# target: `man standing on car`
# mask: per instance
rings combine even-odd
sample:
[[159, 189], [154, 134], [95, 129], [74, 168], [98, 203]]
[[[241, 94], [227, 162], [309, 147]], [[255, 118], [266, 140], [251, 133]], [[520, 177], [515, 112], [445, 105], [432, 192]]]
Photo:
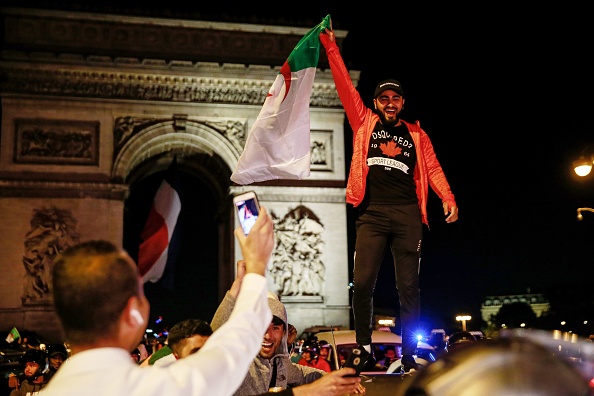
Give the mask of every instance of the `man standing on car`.
[[417, 341], [414, 333], [420, 318], [420, 302], [419, 275], [423, 224], [428, 226], [427, 211], [429, 185], [442, 201], [446, 223], [456, 222], [458, 215], [458, 209], [453, 194], [427, 134], [418, 123], [409, 123], [399, 118], [405, 102], [402, 86], [397, 80], [390, 79], [378, 82], [373, 97], [373, 109], [367, 107], [354, 86], [340, 53], [332, 30], [326, 29], [319, 36], [326, 51], [336, 89], [353, 132], [353, 153], [346, 191], [346, 202], [357, 208], [353, 308], [357, 343], [369, 353], [365, 367], [370, 368], [376, 364], [371, 349], [372, 336], [373, 294], [379, 270], [388, 246], [391, 250], [396, 277], [396, 285], [400, 302], [400, 318], [403, 343], [403, 355], [402, 359], [404, 372], [419, 369], [414, 357]]

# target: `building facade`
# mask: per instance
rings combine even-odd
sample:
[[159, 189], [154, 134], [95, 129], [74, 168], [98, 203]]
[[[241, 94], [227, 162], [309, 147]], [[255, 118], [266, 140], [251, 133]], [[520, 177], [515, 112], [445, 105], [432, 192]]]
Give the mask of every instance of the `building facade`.
[[489, 325], [493, 325], [493, 319], [497, 314], [503, 305], [514, 303], [525, 303], [529, 305], [537, 316], [535, 317], [540, 317], [548, 312], [550, 308], [550, 304], [547, 298], [542, 294], [519, 294], [515, 295], [486, 296], [481, 306], [481, 318]]
[[[207, 214], [192, 225], [201, 232], [193, 235], [194, 259], [185, 268], [203, 283], [188, 285], [194, 298], [207, 289], [210, 303], [202, 311], [207, 319], [233, 281], [240, 251], [232, 232], [238, 226], [231, 200], [232, 195], [247, 190], [256, 190], [261, 203], [272, 212], [276, 227], [277, 247], [269, 269], [270, 289], [276, 291], [287, 307], [290, 321], [300, 330], [312, 325], [349, 326], [350, 318], [346, 204], [345, 200], [344, 113], [322, 53], [310, 101], [311, 147], [311, 176], [299, 181], [278, 180], [245, 186], [235, 185], [229, 178], [242, 151], [248, 133], [283, 62], [308, 29], [25, 9], [2, 8], [4, 42], [0, 65], [0, 93], [2, 117], [0, 135], [0, 251], [0, 329], [20, 328], [37, 331], [49, 338], [59, 338], [60, 331], [51, 303], [51, 262], [62, 250], [78, 241], [101, 238], [124, 244], [136, 237], [124, 221], [135, 209], [130, 198], [139, 194], [141, 184], [168, 168], [174, 157], [196, 191], [196, 210]], [[336, 31], [339, 44], [347, 32]], [[152, 195], [135, 202], [151, 203]], [[200, 304], [200, 296], [188, 305]], [[359, 73], [351, 72], [355, 84]]]

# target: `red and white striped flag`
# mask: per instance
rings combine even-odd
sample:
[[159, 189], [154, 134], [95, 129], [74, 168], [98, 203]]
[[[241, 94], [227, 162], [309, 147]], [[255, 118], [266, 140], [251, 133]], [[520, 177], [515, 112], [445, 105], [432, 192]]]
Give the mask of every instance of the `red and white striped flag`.
[[155, 283], [161, 279], [167, 266], [171, 266], [175, 257], [172, 240], [174, 232], [181, 209], [181, 200], [178, 192], [179, 188], [176, 159], [174, 159], [168, 170], [165, 178], [162, 182], [156, 194], [141, 236], [141, 242], [138, 255], [138, 268], [145, 284], [149, 281]]

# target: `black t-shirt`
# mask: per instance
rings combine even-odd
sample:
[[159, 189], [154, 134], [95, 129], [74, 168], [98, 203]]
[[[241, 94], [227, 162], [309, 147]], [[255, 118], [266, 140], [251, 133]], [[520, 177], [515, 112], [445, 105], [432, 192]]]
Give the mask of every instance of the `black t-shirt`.
[[379, 121], [375, 126], [370, 139], [370, 145], [367, 160], [369, 171], [367, 178], [366, 197], [365, 202], [375, 204], [410, 204], [418, 202], [413, 173], [417, 158], [415, 148], [409, 131], [404, 123], [395, 127], [385, 127]]

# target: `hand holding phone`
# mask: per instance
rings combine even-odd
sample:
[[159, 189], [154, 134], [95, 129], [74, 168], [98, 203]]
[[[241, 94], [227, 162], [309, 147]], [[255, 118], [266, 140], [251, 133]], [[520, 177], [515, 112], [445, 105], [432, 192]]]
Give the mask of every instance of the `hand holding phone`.
[[353, 376], [359, 376], [367, 359], [370, 354], [366, 350], [361, 348], [357, 347], [353, 348], [346, 361], [343, 367], [349, 367], [353, 368], [357, 371]]
[[250, 191], [234, 196], [233, 201], [239, 221], [245, 235], [248, 235], [252, 227], [258, 218], [259, 212], [259, 203], [255, 191]]

